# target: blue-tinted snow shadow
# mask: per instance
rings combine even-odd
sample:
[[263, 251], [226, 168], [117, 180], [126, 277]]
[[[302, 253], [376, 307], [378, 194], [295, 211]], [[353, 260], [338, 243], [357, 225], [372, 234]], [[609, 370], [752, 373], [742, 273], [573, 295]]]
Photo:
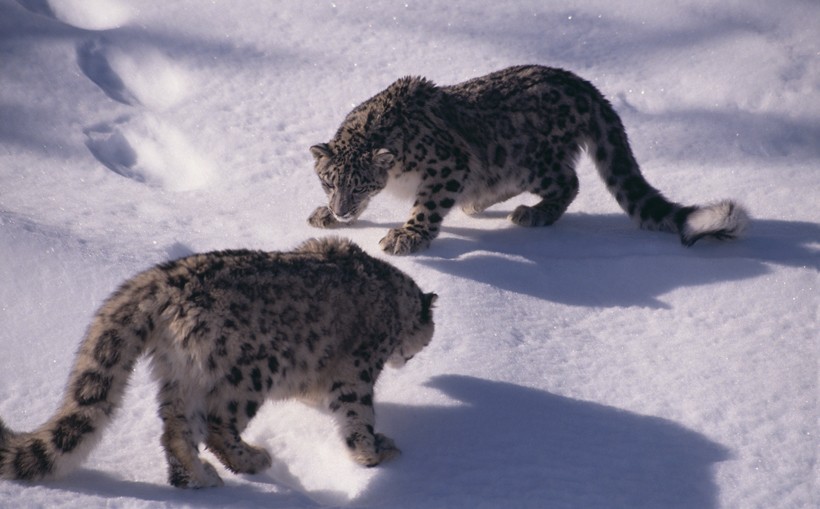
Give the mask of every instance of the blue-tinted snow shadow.
[[461, 402], [455, 406], [409, 406], [394, 404], [377, 405], [379, 428], [394, 438], [405, 453], [394, 463], [385, 465], [377, 478], [353, 504], [370, 507], [527, 508], [580, 508], [610, 507], [637, 508], [716, 508], [718, 489], [711, 470], [714, 464], [730, 458], [727, 448], [673, 422], [516, 385], [463, 376], [449, 375], [434, 377], [427, 385]]
[[675, 236], [654, 232], [640, 231], [623, 215], [567, 214], [561, 221], [548, 228], [526, 229], [511, 226], [493, 230], [444, 226], [445, 237], [434, 241], [430, 249], [417, 258], [419, 263], [433, 269], [509, 291], [569, 305], [615, 307], [641, 306], [648, 307], [668, 307], [658, 297], [678, 288], [742, 280], [769, 273], [769, 264], [818, 269], [818, 246], [820, 242], [820, 224], [772, 220], [755, 220], [746, 237], [734, 242], [702, 241], [691, 248], [682, 247]]

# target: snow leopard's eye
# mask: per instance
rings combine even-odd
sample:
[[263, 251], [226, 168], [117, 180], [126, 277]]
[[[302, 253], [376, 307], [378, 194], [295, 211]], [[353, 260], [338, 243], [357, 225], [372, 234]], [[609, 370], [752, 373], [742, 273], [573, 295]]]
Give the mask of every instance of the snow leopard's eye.
[[366, 192], [368, 188], [364, 185], [358, 185], [353, 188], [353, 192], [356, 194], [362, 194]]

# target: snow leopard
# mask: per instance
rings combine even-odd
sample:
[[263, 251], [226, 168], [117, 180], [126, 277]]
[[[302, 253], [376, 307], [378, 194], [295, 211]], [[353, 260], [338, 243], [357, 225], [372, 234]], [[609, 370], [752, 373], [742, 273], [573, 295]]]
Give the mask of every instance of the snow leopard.
[[520, 226], [550, 226], [563, 215], [580, 190], [575, 167], [583, 150], [591, 157], [601, 178], [622, 209], [644, 229], [678, 233], [682, 244], [689, 247], [701, 238], [733, 239], [747, 227], [748, 213], [734, 201], [726, 200], [703, 206], [686, 206], [670, 201], [646, 181], [632, 152], [623, 123], [611, 104], [594, 85], [569, 71], [535, 65], [512, 67], [450, 86], [439, 86], [420, 76], [403, 77], [350, 111], [330, 141], [311, 146], [316, 171], [329, 204], [316, 208], [307, 220], [314, 227], [329, 228], [352, 222], [362, 214], [372, 197], [391, 185], [403, 180], [415, 188], [415, 199], [408, 220], [400, 227], [390, 229], [379, 245], [388, 253], [402, 255], [425, 249], [439, 233], [444, 217], [457, 205], [470, 216], [526, 191], [541, 199], [536, 205], [518, 205], [508, 219]]
[[233, 250], [196, 254], [150, 268], [123, 283], [98, 309], [80, 346], [60, 406], [49, 420], [32, 432], [13, 432], [0, 421], [0, 474], [2, 478], [34, 481], [57, 476], [84, 460], [122, 402], [126, 384], [139, 357], [147, 356], [158, 387], [159, 413], [163, 427], [161, 442], [166, 458], [169, 484], [181, 488], [205, 488], [223, 484], [214, 466], [199, 457], [199, 445], [204, 444], [232, 473], [260, 473], [271, 465], [271, 455], [263, 448], [246, 443], [240, 435], [266, 399], [297, 398], [324, 409], [334, 417], [348, 451], [357, 463], [370, 467], [397, 456], [400, 451], [391, 439], [374, 430], [374, 385], [385, 364], [400, 367], [426, 346], [433, 336], [432, 309], [436, 294], [422, 292], [413, 280], [390, 264], [370, 256], [349, 240], [333, 238], [319, 240], [311, 239], [292, 252]]

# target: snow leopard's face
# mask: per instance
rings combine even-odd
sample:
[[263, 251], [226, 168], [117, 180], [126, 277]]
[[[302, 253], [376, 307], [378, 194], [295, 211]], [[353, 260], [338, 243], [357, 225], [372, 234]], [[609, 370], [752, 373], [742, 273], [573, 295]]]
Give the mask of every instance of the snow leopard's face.
[[348, 151], [335, 149], [327, 144], [319, 144], [310, 148], [315, 160], [315, 170], [328, 199], [328, 207], [338, 221], [347, 222], [355, 220], [364, 210], [372, 197], [379, 193], [387, 184], [388, 172], [395, 159], [392, 153], [386, 149]]

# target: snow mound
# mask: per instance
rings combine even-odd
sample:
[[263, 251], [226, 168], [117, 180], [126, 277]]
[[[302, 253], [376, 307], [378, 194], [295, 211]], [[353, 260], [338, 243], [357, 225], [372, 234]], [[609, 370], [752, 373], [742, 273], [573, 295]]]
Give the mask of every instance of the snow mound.
[[131, 20], [134, 14], [134, 7], [121, 0], [18, 0], [22, 5], [35, 12], [50, 15], [67, 24], [86, 30], [106, 30], [123, 26]]

